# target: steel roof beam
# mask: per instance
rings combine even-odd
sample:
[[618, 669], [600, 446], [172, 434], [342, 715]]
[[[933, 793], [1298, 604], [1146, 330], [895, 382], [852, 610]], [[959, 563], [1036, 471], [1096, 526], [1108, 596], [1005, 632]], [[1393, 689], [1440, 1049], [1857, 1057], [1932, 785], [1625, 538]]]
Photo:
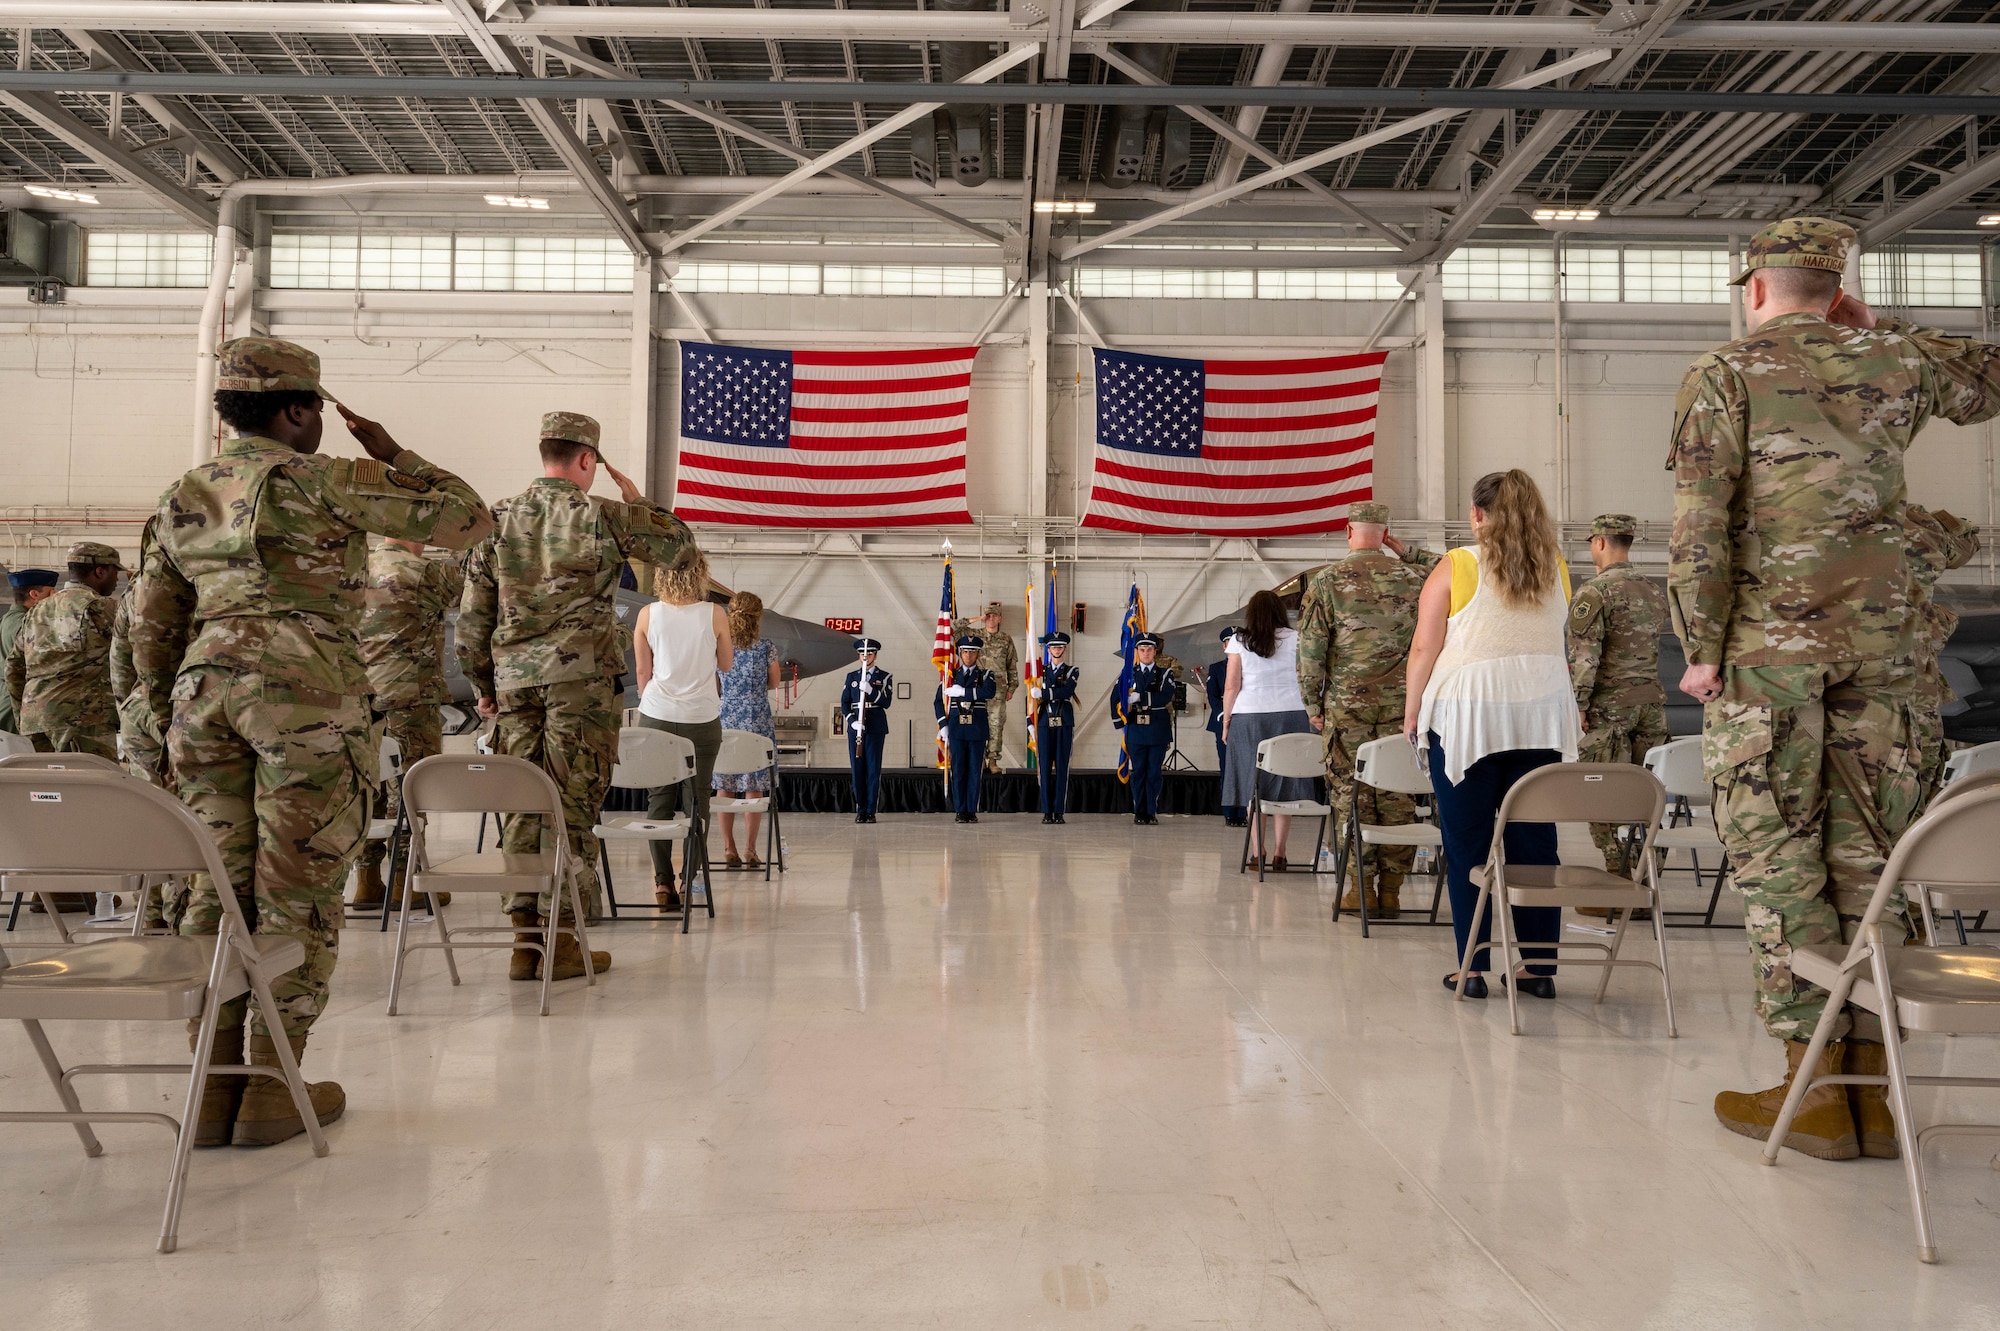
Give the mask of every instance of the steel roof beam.
[[[1113, 13], [1102, 2], [1086, 12], [1078, 36], [1128, 43], [1382, 47], [1546, 48], [1651, 46], [1658, 49], [1739, 51], [1748, 49], [1898, 51], [1962, 54], [2000, 50], [2000, 25], [1944, 22], [1851, 23], [1803, 20], [1679, 20], [1645, 41], [1643, 24], [1621, 32], [1602, 30], [1594, 17], [1245, 12]], [[496, 17], [485, 25], [497, 37], [559, 36], [881, 41], [902, 44], [920, 40], [990, 42], [1048, 38], [1048, 24], [1023, 22], [1024, 14], [869, 10], [760, 10], [755, 8], [523, 5], [519, 17]], [[368, 2], [341, 5], [275, 0], [0, 0], [0, 27], [90, 27], [108, 31], [345, 34], [429, 36], [462, 34], [449, 0], [420, 4]]]
[[[1933, 115], [2000, 115], [2000, 94], [1753, 93], [1599, 88], [1565, 89], [1517, 88], [1276, 87], [1168, 85], [1175, 99], [1213, 106], [1279, 106], [1440, 110], [1452, 114], [1482, 108], [1618, 112]], [[420, 96], [455, 100], [489, 98], [511, 100], [576, 97], [575, 80], [487, 75], [469, 77], [89, 71], [0, 71], [0, 91], [229, 96]], [[1154, 105], [1162, 101], [1160, 89], [1136, 85], [999, 83], [980, 86], [941, 83], [694, 80], [627, 78], [591, 84], [591, 94], [612, 99], [683, 99], [761, 103], [979, 104]]]
[[138, 186], [167, 207], [206, 230], [214, 229], [217, 218], [217, 207], [205, 197], [160, 174], [138, 154], [117, 143], [61, 105], [53, 94], [35, 93], [0, 93], [0, 102], [79, 151], [106, 170]]
[[1937, 187], [1861, 227], [1864, 250], [1878, 246], [1919, 225], [1988, 186], [2000, 181], [2000, 151], [1996, 151], [1948, 176]]

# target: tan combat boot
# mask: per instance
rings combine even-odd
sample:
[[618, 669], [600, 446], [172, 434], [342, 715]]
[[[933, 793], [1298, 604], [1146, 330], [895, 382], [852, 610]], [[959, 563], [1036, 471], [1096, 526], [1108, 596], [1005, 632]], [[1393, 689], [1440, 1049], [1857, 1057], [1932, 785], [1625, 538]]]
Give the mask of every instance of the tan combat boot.
[[1405, 879], [1402, 874], [1385, 872], [1380, 880], [1379, 897], [1379, 917], [1385, 919], [1396, 919], [1400, 917], [1400, 890]]
[[[257, 1076], [249, 1078], [235, 1122], [233, 1144], [240, 1147], [269, 1146], [306, 1132], [305, 1125], [294, 1104], [289, 1087], [281, 1077]], [[346, 1102], [344, 1091], [337, 1082], [306, 1083], [309, 1098], [320, 1125], [330, 1124], [342, 1116]], [[280, 1066], [273, 1037], [268, 1034], [250, 1034], [246, 1045], [249, 1065], [276, 1068]], [[302, 1034], [289, 1039], [294, 1057], [302, 1062], [307, 1038]]]
[[[1891, 1111], [1886, 1086], [1850, 1085], [1846, 1088], [1850, 1111], [1856, 1123], [1862, 1155], [1869, 1158], [1896, 1159], [1900, 1156], [1895, 1120]], [[1841, 1071], [1850, 1075], [1887, 1076], [1888, 1068], [1885, 1047], [1880, 1043], [1849, 1039]]]
[[511, 911], [509, 917], [515, 929], [515, 947], [510, 955], [509, 978], [514, 981], [533, 981], [538, 979], [542, 953], [536, 948], [522, 945], [541, 942], [541, 938], [538, 914], [533, 908]]
[[[1346, 880], [1340, 904], [1341, 910], [1359, 913], [1361, 905], [1361, 897], [1357, 879], [1351, 875]], [[1378, 878], [1372, 882], [1367, 894], [1368, 911], [1372, 917], [1381, 914], [1381, 895]]]
[[[557, 935], [552, 963], [554, 967], [553, 979], [559, 981], [583, 976], [587, 973], [581, 948], [573, 933], [562, 933]], [[590, 958], [591, 970], [601, 975], [611, 967], [612, 959], [608, 952], [592, 950]]]
[[374, 909], [382, 907], [387, 897], [387, 889], [381, 874], [380, 861], [366, 863], [351, 906], [360, 909]]
[[[194, 1143], [197, 1148], [224, 1147], [231, 1143], [233, 1129], [245, 1091], [246, 1078], [238, 1075], [211, 1075], [205, 1078]], [[209, 1061], [209, 1066], [242, 1066], [245, 1028], [237, 1027], [217, 1029]], [[195, 1051], [199, 1021], [189, 1020], [189, 1044], [191, 1053]]]
[[[1856, 1159], [1861, 1153], [1845, 1085], [1817, 1086], [1805, 1095], [1783, 1145], [1814, 1158], [1833, 1160]], [[1715, 1099], [1715, 1113], [1720, 1123], [1731, 1131], [1761, 1141], [1767, 1141], [1809, 1045], [1806, 1041], [1787, 1041], [1788, 1072], [1781, 1085], [1755, 1093], [1721, 1092]], [[1844, 1042], [1831, 1040], [1824, 1051], [1814, 1075], [1837, 1075], [1843, 1066]]]

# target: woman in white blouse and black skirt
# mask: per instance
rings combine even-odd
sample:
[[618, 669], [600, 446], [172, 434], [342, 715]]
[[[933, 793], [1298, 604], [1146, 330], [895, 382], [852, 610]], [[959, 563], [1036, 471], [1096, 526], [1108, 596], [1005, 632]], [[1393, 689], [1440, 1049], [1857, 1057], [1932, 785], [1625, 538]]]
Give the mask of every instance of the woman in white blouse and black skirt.
[[[1477, 895], [1468, 874], [1488, 860], [1499, 805], [1516, 782], [1535, 768], [1577, 757], [1580, 729], [1568, 672], [1565, 635], [1570, 586], [1556, 532], [1533, 478], [1516, 469], [1484, 476], [1473, 487], [1469, 517], [1477, 545], [1453, 550], [1430, 574], [1420, 595], [1418, 623], [1409, 660], [1405, 732], [1429, 764], [1445, 848], [1457, 954], [1463, 959]], [[1554, 824], [1517, 824], [1508, 829], [1505, 849], [1509, 864], [1552, 865], [1559, 863]], [[1514, 907], [1514, 936], [1525, 943], [1555, 943], [1561, 927], [1559, 907]], [[1554, 950], [1530, 947], [1524, 972], [1509, 977], [1524, 994], [1554, 998]], [[1466, 997], [1486, 998], [1483, 952], [1467, 968]], [[1481, 920], [1477, 942], [1488, 942], [1490, 917]], [[1456, 988], [1456, 971], [1443, 982]]]

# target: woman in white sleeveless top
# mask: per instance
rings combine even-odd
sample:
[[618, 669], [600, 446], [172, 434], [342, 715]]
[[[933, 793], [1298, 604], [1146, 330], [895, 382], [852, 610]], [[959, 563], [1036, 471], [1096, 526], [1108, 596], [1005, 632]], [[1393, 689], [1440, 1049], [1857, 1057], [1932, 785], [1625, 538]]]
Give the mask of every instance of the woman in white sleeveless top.
[[[1457, 954], [1463, 958], [1477, 895], [1468, 874], [1487, 861], [1500, 803], [1518, 779], [1540, 766], [1576, 759], [1580, 730], [1567, 664], [1566, 631], [1570, 581], [1555, 530], [1533, 478], [1517, 469], [1483, 476], [1473, 487], [1469, 519], [1478, 544], [1451, 551], [1424, 583], [1409, 664], [1405, 732], [1429, 763], [1445, 848]], [[1511, 826], [1505, 848], [1510, 864], [1558, 864], [1554, 824]], [[1560, 908], [1513, 908], [1514, 936], [1527, 943], [1555, 943], [1560, 935]], [[1524, 974], [1510, 977], [1523, 993], [1554, 998], [1554, 950], [1534, 948]], [[1487, 997], [1483, 953], [1475, 955], [1464, 986], [1468, 997]], [[1482, 920], [1477, 942], [1488, 942], [1490, 917]], [[1446, 988], [1457, 986], [1457, 972], [1445, 977]]]
[[[714, 764], [722, 741], [720, 677], [733, 663], [733, 645], [725, 609], [706, 600], [710, 571], [704, 554], [691, 543], [679, 552], [672, 563], [656, 570], [656, 591], [661, 599], [641, 609], [635, 623], [635, 652], [641, 726], [680, 735], [693, 743], [697, 765], [694, 816], [707, 819]], [[683, 908], [673, 870], [671, 842], [652, 842], [656, 904], [667, 911]], [[655, 820], [670, 820], [679, 807], [679, 787], [667, 786], [651, 789], [647, 814]]]

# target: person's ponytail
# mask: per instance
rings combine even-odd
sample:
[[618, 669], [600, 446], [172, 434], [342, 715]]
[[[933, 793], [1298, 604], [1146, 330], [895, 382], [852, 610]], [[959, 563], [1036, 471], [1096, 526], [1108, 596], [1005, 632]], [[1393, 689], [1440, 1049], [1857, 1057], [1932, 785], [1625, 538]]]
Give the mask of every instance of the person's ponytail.
[[1563, 558], [1555, 530], [1535, 480], [1520, 468], [1486, 474], [1474, 485], [1470, 501], [1487, 516], [1478, 536], [1482, 564], [1489, 583], [1507, 606], [1520, 606], [1539, 602], [1557, 583]]

